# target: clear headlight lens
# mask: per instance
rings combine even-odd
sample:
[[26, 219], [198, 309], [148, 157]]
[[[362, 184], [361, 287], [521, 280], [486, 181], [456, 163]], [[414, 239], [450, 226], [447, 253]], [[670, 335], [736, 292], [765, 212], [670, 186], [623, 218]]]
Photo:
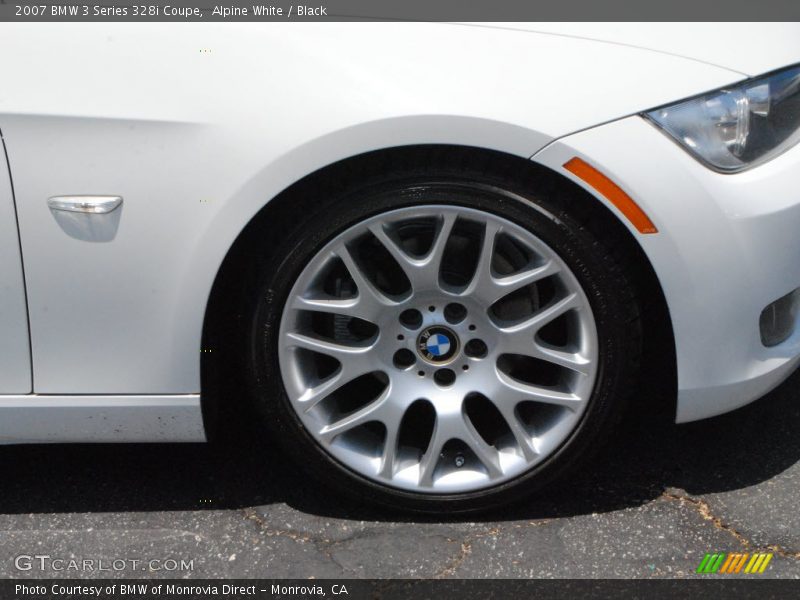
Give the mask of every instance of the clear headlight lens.
[[766, 161], [800, 141], [800, 66], [795, 66], [776, 73], [747, 81], [733, 87], [723, 89], [648, 112], [645, 116], [665, 131], [692, 155], [716, 170], [727, 172], [736, 172]]

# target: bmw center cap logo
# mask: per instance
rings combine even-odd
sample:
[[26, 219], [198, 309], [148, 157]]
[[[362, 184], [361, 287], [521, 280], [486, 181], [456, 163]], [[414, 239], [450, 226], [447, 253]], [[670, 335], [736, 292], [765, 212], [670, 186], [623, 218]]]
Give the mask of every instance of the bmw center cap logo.
[[439, 326], [433, 326], [425, 329], [419, 336], [417, 344], [418, 351], [424, 360], [430, 363], [437, 364], [442, 364], [447, 362], [454, 357], [458, 350], [458, 339], [454, 333], [445, 327]]

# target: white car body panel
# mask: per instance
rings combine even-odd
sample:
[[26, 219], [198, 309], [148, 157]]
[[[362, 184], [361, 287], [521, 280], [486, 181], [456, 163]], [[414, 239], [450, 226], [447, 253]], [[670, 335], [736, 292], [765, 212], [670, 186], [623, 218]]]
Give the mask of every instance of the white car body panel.
[[[201, 336], [207, 301], [220, 263], [243, 228], [270, 200], [299, 179], [339, 160], [376, 149], [427, 143], [470, 145], [528, 158], [565, 135], [590, 130], [550, 147], [536, 159], [546, 164], [558, 149], [591, 140], [592, 127], [744, 79], [754, 66], [767, 71], [800, 59], [796, 44], [748, 53], [741, 49], [718, 66], [714, 53], [693, 57], [662, 51], [655, 35], [648, 50], [630, 42], [605, 43], [563, 35], [540, 34], [500, 27], [413, 23], [266, 24], [69, 24], [36, 23], [0, 26], [0, 55], [26, 58], [3, 63], [0, 119], [13, 175], [28, 294], [34, 393], [58, 396], [68, 406], [73, 395], [134, 396], [143, 414], [152, 406], [147, 398], [200, 393]], [[107, 220], [69, 220], [48, 210], [47, 197], [67, 194], [112, 194], [124, 197], [124, 205]], [[698, 387], [690, 365], [678, 370], [683, 399]], [[678, 245], [666, 229], [641, 243], [663, 245], [662, 257]], [[666, 278], [670, 297], [686, 284]], [[656, 148], [670, 142], [653, 134]], [[199, 401], [191, 409], [199, 423]], [[646, 246], [651, 259], [659, 252]], [[8, 399], [15, 406], [24, 396]]]
[[[659, 278], [670, 312], [676, 344], [678, 375], [678, 422], [692, 421], [730, 411], [770, 391], [790, 373], [800, 358], [800, 330], [778, 346], [764, 347], [760, 340], [759, 315], [766, 306], [800, 286], [800, 195], [797, 184], [800, 171], [800, 145], [761, 166], [735, 175], [718, 174], [700, 164], [643, 118], [636, 116], [566, 137], [535, 156], [534, 160], [569, 175], [561, 166], [576, 155], [588, 161], [622, 187], [635, 200], [659, 229], [659, 234], [637, 236]], [[608, 205], [630, 229], [630, 223], [612, 205]], [[596, 194], [579, 179], [573, 180]]]
[[554, 34], [642, 48], [717, 65], [751, 76], [755, 76], [798, 61], [800, 54], [800, 36], [796, 23], [754, 23], [750, 22], [704, 23], [657, 23], [653, 22], [597, 23], [513, 23], [492, 25], [527, 31]]
[[[25, 253], [36, 393], [158, 394], [199, 392], [200, 337], [207, 298], [219, 265], [238, 234], [267, 201], [300, 178], [335, 161], [378, 148], [424, 143], [461, 144], [489, 148], [527, 157], [558, 136], [741, 78], [738, 74], [704, 64], [637, 49], [550, 36], [439, 24], [256, 25], [148, 26], [121, 24], [58, 26], [41, 24], [3, 29], [0, 54], [23, 53], [27, 60], [5, 64], [0, 120], [9, 147]], [[124, 197], [117, 236], [109, 242], [78, 240], [64, 232], [45, 204], [47, 197], [62, 194], [112, 194]], [[518, 69], [523, 55], [544, 57], [529, 74]], [[563, 96], [576, 99], [564, 110]], [[592, 57], [592, 69], [585, 69], [587, 55]]]
[[24, 394], [32, 392], [31, 366], [26, 304], [16, 217], [11, 184], [2, 143], [0, 138], [0, 385], [0, 394]]

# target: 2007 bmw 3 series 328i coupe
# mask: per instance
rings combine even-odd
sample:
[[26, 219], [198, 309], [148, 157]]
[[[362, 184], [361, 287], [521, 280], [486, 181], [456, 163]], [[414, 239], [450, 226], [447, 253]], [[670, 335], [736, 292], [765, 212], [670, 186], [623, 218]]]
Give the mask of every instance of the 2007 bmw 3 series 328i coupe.
[[[266, 436], [321, 482], [370, 501], [415, 511], [471, 511], [497, 506], [552, 483], [593, 454], [625, 412], [651, 403], [653, 385], [672, 391], [675, 419], [681, 423], [718, 415], [757, 399], [784, 380], [800, 361], [800, 27], [796, 25], [518, 24], [492, 25], [400, 23], [250, 24], [37, 24], [0, 27], [0, 126], [8, 169], [0, 169], [0, 439], [3, 443], [204, 441], [211, 428], [214, 402], [253, 403]], [[211, 394], [213, 380], [219, 389], [241, 381], [249, 394]]]

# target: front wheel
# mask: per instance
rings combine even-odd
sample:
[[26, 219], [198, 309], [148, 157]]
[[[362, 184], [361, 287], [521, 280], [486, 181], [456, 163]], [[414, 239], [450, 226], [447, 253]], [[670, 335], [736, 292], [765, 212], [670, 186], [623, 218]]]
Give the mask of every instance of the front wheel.
[[635, 373], [640, 347], [637, 301], [610, 250], [583, 225], [557, 212], [558, 198], [543, 199], [506, 181], [502, 186], [484, 174], [467, 178], [445, 172], [418, 177], [398, 175], [347, 190], [289, 235], [266, 271], [254, 309], [250, 341], [252, 379], [267, 426], [299, 464], [346, 493], [405, 509], [448, 512], [478, 510], [505, 503], [550, 481], [593, 449], [621, 411]]

